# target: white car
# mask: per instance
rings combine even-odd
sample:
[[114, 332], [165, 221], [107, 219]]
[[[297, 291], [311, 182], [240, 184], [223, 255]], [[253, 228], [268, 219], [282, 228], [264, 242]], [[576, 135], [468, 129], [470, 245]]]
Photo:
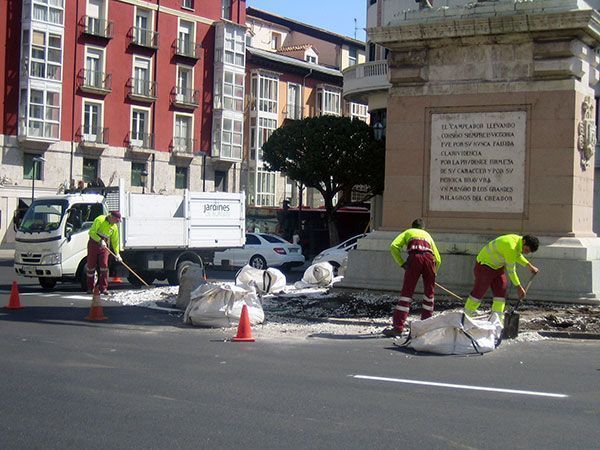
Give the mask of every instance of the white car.
[[347, 263], [348, 252], [356, 248], [358, 239], [365, 237], [367, 234], [362, 234], [353, 237], [333, 247], [324, 250], [317, 255], [313, 260], [312, 264], [323, 262], [329, 262], [333, 267], [336, 274], [338, 268]]
[[305, 258], [299, 245], [291, 243], [276, 235], [261, 233], [247, 233], [244, 247], [240, 248], [233, 248], [220, 252], [216, 252], [214, 256], [214, 266], [228, 266], [241, 267], [248, 264], [255, 268], [264, 270], [268, 267], [280, 267], [287, 269], [304, 264]]

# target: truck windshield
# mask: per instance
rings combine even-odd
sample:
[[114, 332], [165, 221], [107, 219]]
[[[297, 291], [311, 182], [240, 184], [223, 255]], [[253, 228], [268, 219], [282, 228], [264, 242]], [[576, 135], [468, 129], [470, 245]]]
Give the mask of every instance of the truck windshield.
[[33, 232], [52, 231], [59, 228], [63, 216], [68, 206], [68, 200], [35, 200], [27, 211], [19, 227], [19, 231], [24, 232]]

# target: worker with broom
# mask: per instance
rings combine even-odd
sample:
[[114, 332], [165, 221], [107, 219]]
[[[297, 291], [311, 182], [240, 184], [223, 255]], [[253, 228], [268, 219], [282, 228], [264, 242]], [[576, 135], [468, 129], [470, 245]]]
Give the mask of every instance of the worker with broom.
[[115, 258], [119, 262], [123, 262], [120, 253], [120, 246], [119, 231], [117, 223], [121, 222], [121, 215], [119, 211], [113, 211], [106, 215], [99, 215], [93, 222], [89, 232], [89, 239], [87, 249], [87, 260], [86, 264], [87, 282], [87, 292], [92, 293], [94, 286], [96, 267], [98, 267], [99, 273], [98, 287], [101, 294], [108, 294], [108, 275], [109, 243], [112, 248]]
[[[405, 271], [402, 290], [398, 303], [395, 307], [392, 318], [393, 324], [392, 328], [384, 329], [383, 334], [388, 337], [398, 337], [402, 334], [410, 309], [415, 288], [419, 278], [423, 277], [424, 296], [422, 301], [421, 320], [425, 320], [433, 315], [434, 307], [434, 292], [436, 272], [441, 263], [441, 258], [434, 241], [429, 233], [425, 231], [423, 219], [419, 218], [414, 220], [411, 227], [403, 232], [394, 239], [390, 246], [390, 251], [394, 259]], [[406, 262], [401, 253], [405, 247], [408, 253]]]
[[506, 298], [507, 286], [506, 271], [513, 285], [517, 288], [519, 299], [524, 298], [526, 293], [520, 282], [516, 269], [517, 263], [528, 268], [534, 275], [540, 270], [531, 264], [523, 255], [529, 254], [537, 251], [539, 244], [538, 238], [532, 235], [521, 236], [514, 234], [506, 234], [498, 237], [490, 242], [479, 252], [474, 269], [474, 286], [465, 304], [464, 313], [470, 316], [475, 316], [483, 298], [491, 285], [493, 295], [492, 308], [492, 313], [497, 313], [503, 320]]

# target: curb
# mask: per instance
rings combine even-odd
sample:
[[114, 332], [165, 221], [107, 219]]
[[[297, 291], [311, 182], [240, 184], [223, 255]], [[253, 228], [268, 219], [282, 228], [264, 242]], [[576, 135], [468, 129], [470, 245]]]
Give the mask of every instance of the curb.
[[545, 331], [541, 330], [537, 333], [544, 337], [560, 338], [567, 339], [572, 339], [595, 340], [600, 340], [600, 333], [573, 332], [565, 331]]

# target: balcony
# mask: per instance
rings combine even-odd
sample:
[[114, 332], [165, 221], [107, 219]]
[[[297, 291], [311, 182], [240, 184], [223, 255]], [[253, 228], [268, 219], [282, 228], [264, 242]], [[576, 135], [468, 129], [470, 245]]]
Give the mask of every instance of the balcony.
[[29, 124], [24, 116], [19, 119], [18, 135], [17, 138], [19, 142], [27, 144], [29, 147], [39, 149], [46, 149], [52, 144], [60, 141], [60, 125], [57, 123], [49, 122], [45, 122], [39, 119], [29, 118]]
[[343, 95], [346, 100], [353, 101], [367, 102], [369, 95], [379, 91], [387, 91], [391, 85], [388, 79], [388, 66], [387, 61], [375, 61], [351, 66], [343, 70], [344, 83], [343, 88]]
[[300, 120], [302, 119], [303, 107], [295, 104], [287, 104], [284, 113], [286, 117], [286, 119], [291, 120]]
[[135, 154], [146, 155], [150, 154], [154, 152], [154, 135], [150, 133], [134, 132], [130, 132], [127, 138], [128, 148], [131, 152]]
[[143, 79], [129, 78], [128, 83], [127, 81], [128, 94], [127, 94], [130, 99], [145, 102], [151, 103], [156, 101], [157, 95], [156, 97], [157, 84], [155, 81], [151, 81]]
[[85, 69], [81, 69], [78, 74], [77, 81], [78, 88], [83, 92], [101, 95], [105, 95], [111, 92], [112, 88], [111, 86], [112, 80], [111, 74]]
[[77, 136], [79, 140], [80, 146], [82, 148], [101, 151], [108, 147], [109, 129], [107, 128], [93, 128], [89, 130], [84, 131], [84, 127], [80, 127], [77, 133]]
[[89, 16], [83, 16], [80, 21], [81, 30], [83, 34], [91, 36], [98, 37], [109, 40], [113, 38], [113, 22], [107, 20]]
[[173, 43], [172, 47], [175, 55], [196, 60], [200, 60], [202, 50], [202, 46], [189, 39], [176, 39]]
[[195, 110], [199, 105], [199, 90], [192, 89], [180, 87], [174, 87], [171, 91], [171, 102], [173, 106], [186, 109]]
[[130, 39], [130, 44], [152, 49], [156, 50], [159, 46], [159, 33], [151, 30], [136, 27], [132, 27], [129, 31], [128, 35]]
[[174, 136], [171, 147], [173, 155], [179, 157], [190, 158], [190, 159], [194, 157], [194, 149], [196, 145], [196, 139], [184, 137]]

